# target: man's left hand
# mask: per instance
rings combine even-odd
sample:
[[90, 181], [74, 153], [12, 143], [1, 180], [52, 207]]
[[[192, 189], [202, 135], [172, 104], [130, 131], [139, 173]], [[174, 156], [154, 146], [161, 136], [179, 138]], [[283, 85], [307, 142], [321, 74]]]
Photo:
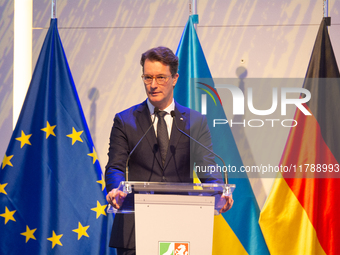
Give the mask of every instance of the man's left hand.
[[232, 197], [232, 195], [228, 196], [226, 196], [222, 195], [221, 198], [221, 199], [225, 199], [226, 203], [224, 205], [220, 210], [219, 213], [223, 213], [227, 211], [232, 208], [234, 201]]

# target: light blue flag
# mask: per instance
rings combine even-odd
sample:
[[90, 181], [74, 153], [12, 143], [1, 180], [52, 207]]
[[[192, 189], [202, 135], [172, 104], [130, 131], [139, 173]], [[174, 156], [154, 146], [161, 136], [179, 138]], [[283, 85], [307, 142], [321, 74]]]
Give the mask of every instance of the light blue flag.
[[[195, 29], [194, 26], [194, 21], [198, 17], [195, 15], [190, 16], [182, 35], [176, 54], [179, 58], [179, 78], [174, 91], [174, 97], [177, 102], [194, 110], [201, 111], [201, 102], [202, 94], [207, 94], [206, 98], [207, 102], [207, 115], [206, 115], [211, 133], [214, 152], [223, 158], [227, 166], [235, 166], [238, 170], [243, 164], [229, 125], [217, 125], [213, 128], [213, 119], [227, 119], [217, 92], [214, 87], [214, 83]], [[258, 222], [260, 211], [255, 197], [246, 173], [229, 174], [229, 183], [236, 184], [236, 188], [233, 194], [234, 204], [231, 210], [222, 215], [231, 228], [248, 254], [270, 254], [266, 245], [260, 228]], [[205, 78], [200, 81], [191, 78]], [[218, 165], [223, 165], [220, 161]]]
[[107, 205], [105, 198], [106, 192], [102, 173], [97, 156], [84, 116], [59, 35], [57, 27], [57, 19], [52, 19], [34, 71], [31, 83], [16, 126], [0, 168], [0, 254], [108, 254], [116, 252], [108, 247], [110, 231], [113, 220], [111, 215], [107, 215], [105, 210]]

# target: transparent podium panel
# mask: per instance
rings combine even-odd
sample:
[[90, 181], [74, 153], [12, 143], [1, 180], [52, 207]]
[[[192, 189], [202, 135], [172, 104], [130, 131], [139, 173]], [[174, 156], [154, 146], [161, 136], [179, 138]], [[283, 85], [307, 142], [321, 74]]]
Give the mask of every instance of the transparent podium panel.
[[122, 181], [117, 189], [117, 190], [122, 191], [126, 196], [119, 210], [116, 209], [109, 205], [107, 211], [109, 213], [134, 213], [134, 194], [160, 194], [179, 195], [200, 196], [204, 196], [215, 197], [215, 213], [219, 211], [225, 204], [225, 199], [221, 196], [230, 196], [233, 192], [236, 187], [236, 184], [226, 184], [204, 183], [181, 183], [159, 182], [132, 182]]

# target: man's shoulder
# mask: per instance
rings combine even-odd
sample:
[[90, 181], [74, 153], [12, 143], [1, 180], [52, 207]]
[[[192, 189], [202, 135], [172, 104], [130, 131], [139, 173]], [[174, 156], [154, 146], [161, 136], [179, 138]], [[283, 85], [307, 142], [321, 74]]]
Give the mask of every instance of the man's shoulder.
[[175, 102], [176, 108], [182, 115], [186, 115], [197, 118], [198, 117], [204, 118], [204, 117], [201, 113], [197, 111], [184, 106], [179, 104], [180, 103]]
[[117, 114], [117, 115], [122, 116], [129, 116], [133, 115], [137, 112], [141, 112], [147, 109], [147, 105], [146, 101], [145, 101], [141, 103], [130, 107], [131, 108], [128, 108], [118, 113]]

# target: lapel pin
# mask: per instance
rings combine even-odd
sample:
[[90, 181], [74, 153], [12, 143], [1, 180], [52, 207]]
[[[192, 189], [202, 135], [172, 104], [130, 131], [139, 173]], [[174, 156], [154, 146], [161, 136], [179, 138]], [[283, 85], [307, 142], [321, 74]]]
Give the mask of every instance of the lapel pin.
[[181, 121], [183, 121], [183, 118], [180, 118]]

